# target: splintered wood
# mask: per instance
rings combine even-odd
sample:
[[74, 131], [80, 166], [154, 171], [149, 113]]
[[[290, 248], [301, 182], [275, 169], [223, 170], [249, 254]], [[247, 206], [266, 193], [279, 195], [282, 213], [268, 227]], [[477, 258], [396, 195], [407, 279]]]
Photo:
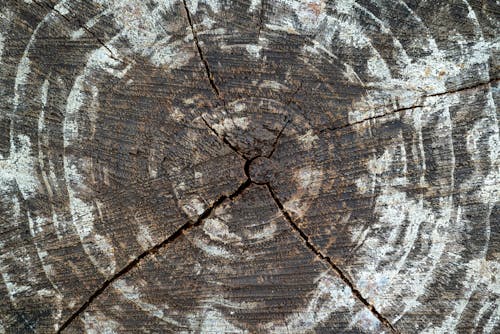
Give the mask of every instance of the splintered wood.
[[447, 0], [420, 1], [404, 0], [251, 0], [1, 0], [0, 15], [0, 333], [464, 333], [500, 333], [500, 157], [499, 120], [500, 82], [500, 5], [499, 1]]

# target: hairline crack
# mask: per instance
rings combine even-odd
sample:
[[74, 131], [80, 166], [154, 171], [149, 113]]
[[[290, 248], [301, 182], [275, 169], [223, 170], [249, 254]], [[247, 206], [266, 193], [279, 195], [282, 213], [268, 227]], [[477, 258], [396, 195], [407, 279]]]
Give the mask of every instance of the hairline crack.
[[[110, 55], [111, 58], [121, 63], [125, 63], [124, 61], [119, 59], [113, 52], [93, 31], [88, 28], [80, 21], [76, 15], [72, 15], [77, 23], [78, 26], [85, 31], [95, 39], [101, 46], [105, 48]], [[71, 20], [54, 6], [52, 6], [46, 3], [40, 3], [39, 0], [33, 0], [34, 3], [41, 7], [45, 7], [53, 11], [66, 20], [66, 21], [71, 23]], [[69, 11], [67, 12], [71, 13], [67, 7], [64, 7]]]

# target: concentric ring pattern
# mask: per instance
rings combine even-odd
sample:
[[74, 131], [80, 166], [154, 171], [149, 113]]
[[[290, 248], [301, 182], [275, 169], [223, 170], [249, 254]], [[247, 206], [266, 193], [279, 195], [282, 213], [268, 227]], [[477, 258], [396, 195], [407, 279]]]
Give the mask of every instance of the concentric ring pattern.
[[[0, 7], [0, 333], [69, 331], [93, 333], [150, 332], [219, 332], [468, 333], [500, 331], [500, 215], [499, 104], [500, 5], [498, 1], [322, 0], [302, 1], [134, 0], [6, 0]], [[266, 164], [266, 182], [250, 182], [248, 168], [260, 156]]]

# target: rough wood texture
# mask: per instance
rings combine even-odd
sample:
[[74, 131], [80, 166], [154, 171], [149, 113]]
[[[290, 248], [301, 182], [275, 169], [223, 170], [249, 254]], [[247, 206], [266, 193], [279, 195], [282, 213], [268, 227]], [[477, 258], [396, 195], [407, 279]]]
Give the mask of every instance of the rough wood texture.
[[243, 1], [195, 0], [2, 0], [0, 10], [0, 333], [48, 332], [88, 333], [157, 332], [244, 333], [500, 333], [500, 151], [498, 103], [500, 99], [500, 5], [498, 1], [436, 0]]

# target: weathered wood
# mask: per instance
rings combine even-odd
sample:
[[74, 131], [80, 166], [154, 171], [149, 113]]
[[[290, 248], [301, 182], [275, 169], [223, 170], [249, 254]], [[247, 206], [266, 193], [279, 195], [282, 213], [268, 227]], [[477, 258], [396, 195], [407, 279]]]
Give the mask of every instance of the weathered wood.
[[[210, 332], [237, 332], [239, 323], [244, 323], [248, 331], [253, 332], [265, 330], [281, 332], [290, 327], [303, 332], [313, 323], [319, 323], [318, 330], [348, 331], [367, 324], [375, 328], [379, 321], [352, 295], [351, 291], [327, 264], [317, 261], [298, 235], [291, 230], [265, 186], [252, 186], [232, 201], [226, 199], [200, 227], [189, 231], [129, 272], [126, 277], [115, 281], [88, 309], [80, 322], [75, 321], [69, 330], [77, 332], [94, 327], [100, 332], [108, 325], [116, 326], [116, 331], [127, 330], [138, 332], [150, 330], [163, 331], [177, 331], [201, 328]], [[110, 316], [114, 319], [109, 323], [105, 322]]]
[[0, 333], [48, 332], [169, 332], [468, 333], [494, 333], [500, 331], [500, 219], [499, 200], [500, 178], [498, 104], [500, 97], [500, 5], [495, 1], [395, 1], [377, 0], [305, 1], [5, 0], [0, 5]]

